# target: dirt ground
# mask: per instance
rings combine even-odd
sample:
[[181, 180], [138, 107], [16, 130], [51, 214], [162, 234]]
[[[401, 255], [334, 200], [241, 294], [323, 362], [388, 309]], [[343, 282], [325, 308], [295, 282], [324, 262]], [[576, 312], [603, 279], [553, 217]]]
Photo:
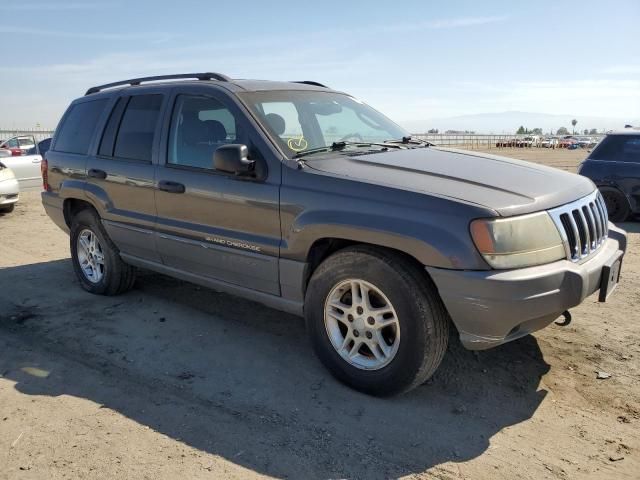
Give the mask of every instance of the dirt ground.
[[[313, 356], [300, 319], [249, 302], [155, 274], [142, 274], [134, 290], [116, 298], [86, 294], [77, 284], [68, 257], [68, 239], [45, 215], [36, 192], [27, 192], [13, 214], [0, 216], [0, 479], [125, 478], [147, 479], [256, 478], [430, 478], [447, 479], [640, 478], [640, 222], [625, 223], [631, 241], [623, 267], [621, 285], [607, 304], [599, 304], [593, 295], [573, 311], [573, 322], [564, 328], [556, 325], [496, 349], [475, 354], [453, 345], [434, 379], [409, 394], [386, 400], [362, 395], [336, 383]], [[585, 152], [517, 150], [501, 152], [574, 170]], [[598, 380], [597, 371], [612, 375]]]

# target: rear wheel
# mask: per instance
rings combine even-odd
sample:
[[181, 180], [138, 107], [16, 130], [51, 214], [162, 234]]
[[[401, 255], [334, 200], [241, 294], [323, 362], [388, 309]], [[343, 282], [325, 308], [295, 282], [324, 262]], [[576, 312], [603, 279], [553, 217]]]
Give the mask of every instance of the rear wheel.
[[434, 286], [426, 275], [415, 265], [399, 254], [379, 250], [365, 246], [358, 246], [339, 251], [323, 262], [315, 271], [308, 286], [305, 302], [305, 315], [310, 339], [319, 358], [335, 377], [356, 389], [373, 395], [390, 395], [407, 391], [423, 383], [435, 372], [445, 354], [448, 338], [448, 316]]
[[70, 232], [70, 245], [72, 261], [76, 275], [82, 287], [89, 292], [96, 294], [111, 295], [122, 293], [132, 288], [135, 280], [135, 268], [123, 262], [116, 247], [106, 233], [96, 212], [91, 209], [83, 209], [74, 216]]
[[609, 219], [613, 222], [623, 222], [630, 216], [630, 208], [629, 203], [624, 195], [620, 191], [612, 189], [603, 189], [601, 192], [607, 208]]

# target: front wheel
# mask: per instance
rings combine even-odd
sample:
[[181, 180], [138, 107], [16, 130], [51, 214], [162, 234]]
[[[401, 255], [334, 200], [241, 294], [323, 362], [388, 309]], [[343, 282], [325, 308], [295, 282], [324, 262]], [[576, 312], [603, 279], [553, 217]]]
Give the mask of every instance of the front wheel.
[[72, 261], [76, 275], [82, 287], [90, 293], [105, 295], [114, 295], [125, 292], [133, 286], [135, 279], [135, 268], [123, 262], [116, 247], [108, 236], [96, 212], [90, 209], [83, 209], [73, 217], [70, 233], [70, 245]]
[[8, 214], [9, 213], [13, 212], [15, 207], [15, 203], [11, 203], [13, 204], [8, 204], [10, 205], [0, 207], [0, 213]]
[[606, 189], [601, 192], [607, 208], [609, 219], [613, 222], [623, 222], [630, 216], [630, 208], [629, 203], [624, 195], [620, 191], [616, 190]]
[[308, 332], [316, 354], [336, 378], [356, 389], [374, 395], [391, 395], [407, 391], [425, 382], [436, 371], [447, 349], [449, 321], [446, 311], [432, 282], [420, 268], [401, 255], [364, 246], [358, 246], [339, 251], [323, 262], [313, 274], [308, 287], [305, 302], [305, 314]]

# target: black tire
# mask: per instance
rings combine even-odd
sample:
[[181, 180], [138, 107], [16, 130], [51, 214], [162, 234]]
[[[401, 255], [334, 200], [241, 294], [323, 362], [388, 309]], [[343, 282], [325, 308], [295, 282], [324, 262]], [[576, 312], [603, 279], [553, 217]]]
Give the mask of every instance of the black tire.
[[13, 212], [15, 207], [15, 203], [13, 203], [7, 206], [0, 207], [0, 213], [7, 214]]
[[[83, 289], [91, 293], [110, 296], [123, 293], [131, 289], [135, 282], [135, 268], [122, 261], [117, 248], [107, 234], [97, 213], [92, 209], [87, 208], [80, 211], [73, 217], [70, 232], [70, 244], [72, 263], [77, 277]], [[104, 257], [104, 273], [100, 281], [95, 283], [90, 281], [83, 272], [78, 257], [78, 238], [81, 232], [88, 229], [96, 236], [100, 243]]]
[[[337, 379], [359, 391], [378, 396], [388, 396], [408, 391], [422, 384], [436, 371], [446, 352], [449, 334], [449, 317], [433, 283], [423, 270], [402, 255], [366, 246], [355, 246], [338, 251], [323, 262], [312, 275], [307, 289], [305, 301], [305, 314], [307, 330], [315, 352], [321, 361]], [[374, 285], [381, 290], [395, 308], [400, 326], [400, 342], [394, 358], [385, 366], [377, 370], [364, 370], [352, 365], [342, 358], [333, 346], [325, 328], [324, 315], [325, 300], [333, 288], [340, 282], [352, 278], [361, 279]]]
[[631, 211], [629, 203], [626, 197], [620, 191], [613, 189], [603, 189], [601, 192], [607, 208], [609, 220], [616, 223], [623, 222], [629, 218]]

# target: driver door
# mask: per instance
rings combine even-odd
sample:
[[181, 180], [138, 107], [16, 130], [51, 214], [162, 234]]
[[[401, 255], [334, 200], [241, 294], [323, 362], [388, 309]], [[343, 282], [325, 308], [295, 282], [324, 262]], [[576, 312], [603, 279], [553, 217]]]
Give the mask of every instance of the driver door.
[[156, 180], [157, 236], [158, 248], [164, 265], [189, 273], [276, 295], [280, 294], [278, 267], [279, 248], [281, 239], [279, 209], [280, 162], [272, 162], [264, 179], [255, 179], [222, 173], [213, 169], [213, 154], [219, 146], [238, 143], [248, 145], [252, 159], [264, 161], [259, 150], [259, 140], [243, 111], [223, 94], [216, 94], [211, 88], [193, 87], [176, 90], [172, 99], [173, 109], [168, 121], [165, 154], [157, 168]]

